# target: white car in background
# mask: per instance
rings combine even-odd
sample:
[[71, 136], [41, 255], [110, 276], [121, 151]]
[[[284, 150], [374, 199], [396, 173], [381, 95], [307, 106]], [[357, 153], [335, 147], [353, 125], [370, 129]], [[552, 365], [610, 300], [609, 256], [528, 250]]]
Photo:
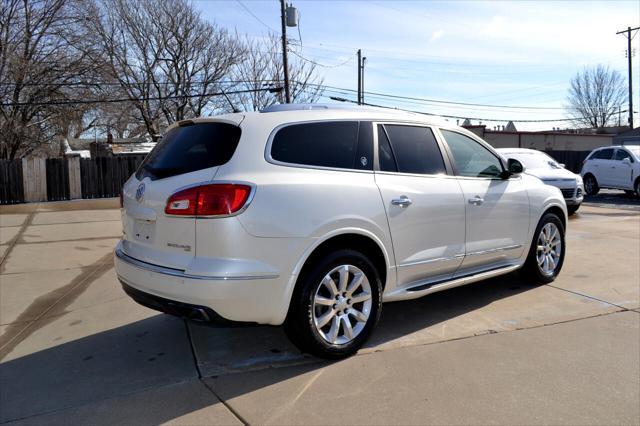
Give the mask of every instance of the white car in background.
[[623, 190], [631, 195], [635, 192], [636, 196], [640, 196], [640, 145], [627, 145], [623, 146], [616, 146], [604, 147], [593, 150], [585, 160], [582, 167], [581, 174], [583, 177], [587, 195], [596, 195], [601, 188], [616, 189]]
[[567, 205], [567, 210], [570, 215], [575, 213], [579, 208], [584, 198], [584, 191], [583, 180], [581, 176], [566, 169], [554, 159], [545, 153], [537, 150], [520, 148], [502, 148], [496, 150], [506, 158], [514, 158], [521, 162], [525, 168], [525, 173], [538, 177], [546, 184], [558, 187], [561, 191]]

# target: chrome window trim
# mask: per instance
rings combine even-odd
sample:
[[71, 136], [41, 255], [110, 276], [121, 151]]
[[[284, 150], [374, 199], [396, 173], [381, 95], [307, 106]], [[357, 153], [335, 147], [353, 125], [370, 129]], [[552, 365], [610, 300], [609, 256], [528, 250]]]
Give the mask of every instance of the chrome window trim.
[[182, 270], [159, 266], [138, 260], [129, 256], [120, 249], [116, 249], [115, 254], [117, 258], [126, 263], [139, 269], [147, 271], [186, 279], [209, 280], [221, 280], [225, 281], [236, 280], [248, 280], [271, 279], [279, 278], [279, 275], [268, 275], [246, 276], [227, 277], [223, 276], [207, 276], [187, 274]]
[[333, 167], [310, 165], [298, 163], [293, 163], [276, 160], [271, 156], [271, 148], [276, 134], [282, 129], [286, 127], [303, 124], [325, 123], [332, 122], [354, 122], [360, 124], [362, 122], [370, 122], [371, 120], [360, 118], [352, 118], [348, 119], [321, 119], [300, 121], [284, 123], [277, 126], [270, 132], [264, 152], [264, 157], [267, 162], [279, 166], [316, 170], [336, 171], [358, 173], [367, 173], [372, 174], [375, 170], [362, 170], [358, 169]]

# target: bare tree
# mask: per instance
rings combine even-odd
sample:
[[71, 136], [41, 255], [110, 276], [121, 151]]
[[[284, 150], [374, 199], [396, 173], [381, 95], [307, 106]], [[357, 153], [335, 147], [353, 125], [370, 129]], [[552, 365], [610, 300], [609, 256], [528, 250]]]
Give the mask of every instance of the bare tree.
[[75, 31], [78, 18], [75, 0], [3, 0], [0, 9], [0, 158], [11, 159], [29, 154], [36, 150], [49, 147], [55, 152], [60, 141], [61, 128], [69, 121], [70, 112], [77, 112], [79, 108], [64, 104], [66, 100], [81, 97], [88, 87], [82, 83], [91, 76], [92, 68], [80, 46], [83, 42], [81, 34]]
[[222, 80], [232, 66], [243, 58], [243, 48], [231, 34], [202, 18], [188, 0], [97, 0], [90, 4], [86, 25], [94, 29], [101, 49], [100, 54], [95, 56], [95, 61], [105, 67], [138, 112], [150, 135], [155, 138], [164, 124], [201, 115], [205, 109], [214, 107], [219, 100], [210, 94], [218, 92]]
[[619, 110], [620, 106], [626, 103], [628, 98], [624, 79], [618, 71], [612, 70], [607, 66], [599, 65], [586, 68], [572, 79], [567, 99], [569, 115], [579, 124], [595, 128], [605, 127]]
[[[281, 42], [278, 36], [271, 34], [268, 38], [253, 40], [248, 37], [244, 40], [245, 48], [247, 55], [244, 61], [240, 62], [233, 67], [231, 75], [234, 82], [234, 89], [251, 90], [251, 92], [234, 95], [232, 98], [237, 107], [247, 111], [260, 110], [276, 103], [283, 102], [283, 93], [275, 93], [263, 90], [269, 87], [283, 87], [283, 70], [281, 46]], [[323, 79], [318, 75], [315, 64], [298, 58], [289, 57], [289, 71], [292, 103], [316, 102], [323, 93]]]

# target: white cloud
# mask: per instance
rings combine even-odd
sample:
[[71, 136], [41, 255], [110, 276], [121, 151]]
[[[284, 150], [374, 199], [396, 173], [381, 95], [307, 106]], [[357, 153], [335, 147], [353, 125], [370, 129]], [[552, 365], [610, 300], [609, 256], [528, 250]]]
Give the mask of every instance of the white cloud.
[[440, 29], [438, 30], [433, 32], [430, 38], [430, 42], [434, 42], [439, 39], [444, 35], [444, 31]]

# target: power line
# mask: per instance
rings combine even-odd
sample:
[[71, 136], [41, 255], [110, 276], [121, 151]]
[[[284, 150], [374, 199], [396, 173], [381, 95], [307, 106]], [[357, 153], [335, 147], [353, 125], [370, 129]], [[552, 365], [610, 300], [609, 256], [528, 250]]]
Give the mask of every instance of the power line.
[[248, 13], [259, 22], [273, 32], [276, 33], [278, 32], [269, 25], [267, 24], [263, 21], [256, 15], [240, 0], [236, 0], [237, 3]]
[[[425, 98], [413, 97], [388, 94], [377, 92], [364, 91], [366, 94], [395, 99], [401, 99], [432, 103], [441, 104], [445, 104], [469, 106], [492, 108], [521, 109], [532, 110], [530, 109], [543, 110], [563, 110], [567, 108], [559, 107], [547, 107], [525, 106], [495, 105], [475, 103], [470, 103], [453, 101], [449, 101]], [[352, 89], [335, 87], [335, 86], [322, 85], [323, 87], [352, 92], [358, 92]]]
[[[542, 119], [530, 120], [483, 118], [479, 117], [459, 116], [453, 115], [439, 114], [420, 111], [404, 109], [400, 108], [368, 103], [362, 103], [362, 105], [395, 110], [431, 116], [458, 119], [466, 119], [479, 121], [496, 122], [503, 122], [508, 121], [524, 123], [562, 122], [576, 121], [574, 118], [550, 119]], [[357, 104], [357, 101], [349, 99], [331, 96], [330, 99], [337, 101]], [[628, 112], [626, 111], [619, 111], [622, 113]]]
[[346, 60], [340, 63], [334, 65], [330, 65], [324, 64], [318, 62], [307, 58], [303, 56], [297, 52], [293, 50], [290, 50], [291, 54], [292, 53], [299, 58], [305, 61], [324, 68], [335, 68], [343, 66], [353, 60], [353, 59], [354, 58], [350, 57]]
[[65, 105], [88, 104], [116, 103], [142, 101], [148, 101], [174, 99], [179, 99], [199, 97], [203, 97], [224, 96], [232, 94], [237, 94], [257, 92], [268, 91], [272, 93], [278, 92], [282, 90], [282, 87], [271, 87], [273, 88], [253, 89], [230, 91], [224, 91], [208, 93], [198, 94], [178, 95], [158, 97], [123, 98], [117, 99], [74, 100], [55, 101], [39, 102], [28, 102], [6, 103], [1, 103], [0, 106], [14, 106], [37, 105]]

